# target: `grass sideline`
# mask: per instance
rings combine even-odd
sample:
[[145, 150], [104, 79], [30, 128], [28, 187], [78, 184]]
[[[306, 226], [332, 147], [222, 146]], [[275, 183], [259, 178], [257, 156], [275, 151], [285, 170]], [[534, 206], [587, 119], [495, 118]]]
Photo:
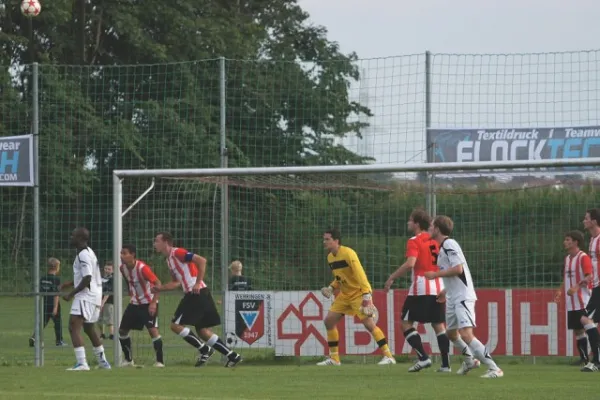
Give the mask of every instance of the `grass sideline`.
[[[46, 345], [45, 366], [40, 369], [33, 367], [33, 349], [28, 347], [27, 339], [31, 332], [32, 299], [0, 297], [0, 315], [4, 322], [0, 330], [0, 399], [59, 398], [63, 399], [82, 398], [82, 390], [90, 400], [115, 398], [128, 399], [301, 399], [320, 396], [334, 399], [361, 396], [375, 396], [381, 399], [395, 399], [399, 397], [426, 398], [455, 397], [463, 399], [504, 399], [561, 398], [569, 396], [576, 390], [578, 395], [600, 397], [597, 374], [586, 374], [567, 364], [565, 359], [556, 357], [537, 358], [534, 366], [530, 358], [498, 357], [506, 375], [504, 379], [486, 380], [478, 378], [484, 371], [480, 369], [465, 377], [435, 373], [435, 367], [416, 374], [407, 373], [409, 357], [398, 357], [399, 365], [381, 367], [374, 365], [376, 358], [366, 358], [367, 364], [358, 365], [364, 358], [344, 358], [345, 365], [338, 368], [323, 368], [312, 365], [315, 360], [308, 358], [294, 358], [276, 359], [268, 352], [243, 352], [247, 360], [236, 369], [224, 369], [216, 356], [210, 365], [202, 369], [193, 368], [194, 352], [177, 337], [163, 328], [167, 369], [152, 369], [153, 353], [145, 332], [135, 335], [137, 362], [148, 367], [139, 369], [94, 370], [87, 372], [66, 372], [65, 368], [72, 365], [74, 358], [71, 346], [57, 349], [53, 344], [53, 332], [50, 325], [44, 332]], [[169, 296], [162, 301], [161, 324], [165, 327], [172, 310], [177, 303], [179, 296]], [[63, 316], [66, 324], [68, 305], [63, 302]], [[454, 370], [458, 368], [459, 357], [453, 357]], [[108, 358], [112, 361], [112, 348], [107, 344]], [[64, 334], [68, 343], [68, 332], [65, 325]]]

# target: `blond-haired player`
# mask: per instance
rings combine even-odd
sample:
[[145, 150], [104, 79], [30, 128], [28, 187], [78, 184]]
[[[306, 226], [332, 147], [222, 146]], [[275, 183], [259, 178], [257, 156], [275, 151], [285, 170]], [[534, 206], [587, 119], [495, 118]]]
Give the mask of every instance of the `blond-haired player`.
[[480, 377], [485, 378], [499, 378], [504, 376], [503, 371], [498, 367], [485, 347], [474, 335], [473, 330], [476, 326], [475, 305], [477, 298], [469, 268], [466, 259], [460, 246], [456, 240], [448, 237], [453, 232], [453, 222], [448, 216], [438, 216], [434, 219], [431, 229], [431, 237], [439, 243], [440, 247], [437, 263], [440, 271], [428, 271], [423, 275], [428, 279], [443, 278], [444, 282], [443, 294], [446, 298], [446, 318], [447, 334], [450, 340], [454, 342], [460, 337], [468, 347], [471, 352], [465, 353], [465, 360], [458, 373], [464, 375], [477, 366], [471, 354], [488, 367], [488, 371]]
[[388, 346], [386, 337], [382, 331], [376, 324], [374, 319], [376, 311], [372, 299], [372, 290], [363, 267], [360, 262], [355, 251], [348, 247], [341, 245], [341, 236], [339, 230], [331, 229], [324, 232], [323, 241], [325, 247], [329, 252], [327, 259], [330, 268], [335, 278], [328, 287], [322, 288], [321, 292], [327, 298], [331, 297], [335, 289], [339, 289], [339, 293], [335, 298], [324, 321], [327, 332], [327, 337], [330, 356], [323, 361], [318, 363], [319, 366], [337, 366], [341, 365], [338, 349], [339, 335], [336, 325], [344, 315], [357, 316], [373, 336], [384, 356], [378, 365], [397, 364]]

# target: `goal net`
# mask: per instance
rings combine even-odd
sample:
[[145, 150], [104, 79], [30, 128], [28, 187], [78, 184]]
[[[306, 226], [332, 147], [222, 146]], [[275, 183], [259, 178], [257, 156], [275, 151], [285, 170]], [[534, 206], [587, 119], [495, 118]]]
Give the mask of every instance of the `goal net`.
[[[374, 290], [374, 301], [379, 311], [378, 322], [396, 356], [409, 356], [411, 351], [401, 331], [400, 311], [410, 283], [408, 276], [397, 280], [392, 292], [382, 291], [385, 280], [405, 260], [408, 215], [416, 208], [432, 208], [437, 215], [449, 215], [455, 222], [454, 236], [463, 246], [477, 290], [477, 335], [494, 355], [537, 356], [570, 356], [577, 352], [572, 333], [567, 330], [564, 303], [556, 304], [553, 298], [562, 278], [564, 232], [581, 229], [585, 210], [599, 204], [597, 176], [587, 167], [556, 171], [490, 169], [437, 175], [429, 180], [425, 171], [415, 172], [371, 171], [368, 166], [362, 171], [335, 173], [318, 168], [312, 173], [288, 173], [285, 168], [255, 169], [261, 173], [218, 176], [204, 172], [131, 171], [116, 181], [115, 210], [126, 213], [115, 221], [115, 251], [124, 243], [136, 244], [139, 258], [148, 262], [163, 282], [171, 280], [164, 258], [152, 250], [155, 233], [166, 230], [174, 236], [174, 243], [208, 259], [205, 280], [221, 310], [222, 325], [215, 330], [247, 359], [292, 356], [318, 357], [327, 354], [326, 332], [322, 322], [332, 301], [322, 297], [319, 289], [332, 281], [322, 241], [323, 230], [334, 226], [342, 232], [343, 244], [356, 250]], [[192, 363], [196, 354], [190, 346], [169, 330], [170, 319], [182, 295], [181, 289], [161, 294], [159, 326], [165, 342], [165, 356], [168, 363]], [[340, 352], [346, 359], [379, 354], [376, 344], [358, 320], [347, 315], [340, 324]], [[153, 361], [153, 349], [146, 332], [133, 335], [135, 361]], [[250, 290], [231, 291], [229, 265], [236, 260], [242, 263], [242, 275], [250, 280]], [[438, 353], [435, 335], [429, 326], [418, 325], [428, 352]], [[225, 202], [222, 188], [228, 188]], [[130, 299], [124, 295], [123, 308]]]

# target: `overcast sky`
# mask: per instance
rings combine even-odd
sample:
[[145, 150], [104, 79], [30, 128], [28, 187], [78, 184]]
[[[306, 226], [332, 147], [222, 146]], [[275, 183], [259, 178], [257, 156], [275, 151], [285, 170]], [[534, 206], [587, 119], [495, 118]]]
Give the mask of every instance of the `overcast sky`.
[[[356, 51], [363, 60], [359, 64], [366, 74], [361, 95], [376, 115], [368, 121], [374, 126], [365, 141], [348, 140], [347, 144], [361, 152], [375, 156], [381, 162], [423, 161], [425, 148], [424, 87], [425, 61], [423, 52], [481, 54], [536, 53], [600, 49], [600, 0], [506, 0], [502, 1], [470, 0], [299, 0], [300, 5], [309, 13], [313, 22], [328, 28], [330, 40], [337, 41], [345, 52]], [[515, 56], [433, 56], [432, 127], [484, 127], [592, 125], [600, 123], [600, 52], [534, 54]], [[358, 84], [352, 93], [355, 98], [360, 97]], [[410, 57], [391, 57], [414, 54]]]

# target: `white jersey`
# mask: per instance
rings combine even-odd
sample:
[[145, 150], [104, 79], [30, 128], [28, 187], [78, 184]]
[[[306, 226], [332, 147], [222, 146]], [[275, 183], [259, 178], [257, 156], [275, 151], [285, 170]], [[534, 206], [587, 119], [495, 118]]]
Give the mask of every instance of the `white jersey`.
[[592, 288], [597, 288], [600, 284], [600, 280], [599, 276], [600, 270], [599, 266], [600, 246], [600, 234], [594, 237], [591, 237], [589, 245], [589, 251], [588, 253], [591, 259], [592, 265], [592, 277], [593, 275], [592, 284]]
[[441, 243], [437, 263], [440, 270], [444, 271], [460, 264], [464, 268], [461, 275], [443, 278], [447, 301], [456, 304], [466, 300], [475, 301], [477, 298], [469, 268], [462, 250], [460, 246], [454, 239], [447, 238]]
[[85, 276], [91, 276], [90, 285], [75, 295], [75, 298], [81, 300], [100, 306], [102, 299], [102, 277], [100, 271], [100, 267], [96, 256], [92, 249], [88, 247], [80, 251], [75, 258], [73, 265], [74, 286], [77, 287], [81, 282]]

